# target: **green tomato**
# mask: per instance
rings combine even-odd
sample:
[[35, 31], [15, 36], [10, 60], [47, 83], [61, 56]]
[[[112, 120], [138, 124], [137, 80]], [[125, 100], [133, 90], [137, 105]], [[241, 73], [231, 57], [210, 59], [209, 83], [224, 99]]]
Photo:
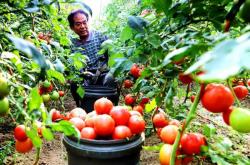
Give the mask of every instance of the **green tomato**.
[[57, 91], [53, 91], [50, 97], [52, 100], [58, 100], [60, 96], [58, 92]]
[[50, 101], [50, 95], [48, 94], [43, 94], [42, 97], [44, 103], [46, 103]]
[[249, 133], [250, 131], [250, 110], [241, 108], [233, 108], [233, 110], [230, 115], [229, 119], [229, 123], [232, 128], [237, 131], [243, 133]]
[[250, 13], [249, 15], [250, 11], [250, 0], [246, 0], [245, 2], [241, 7], [239, 12], [239, 16], [246, 22], [250, 22]]
[[43, 87], [45, 88], [49, 88], [51, 84], [48, 80], [45, 80], [43, 83]]
[[9, 111], [9, 102], [7, 98], [2, 98], [4, 99], [0, 99], [0, 116], [2, 116], [6, 115]]
[[9, 89], [8, 84], [6, 79], [2, 77], [0, 77], [0, 98], [2, 98], [8, 95], [9, 93]]

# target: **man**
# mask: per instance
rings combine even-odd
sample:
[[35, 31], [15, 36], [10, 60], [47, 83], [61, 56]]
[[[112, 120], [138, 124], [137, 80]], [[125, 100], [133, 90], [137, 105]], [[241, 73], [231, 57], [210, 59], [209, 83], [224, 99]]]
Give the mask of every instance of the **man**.
[[[89, 28], [88, 23], [89, 17], [87, 13], [80, 9], [71, 12], [68, 17], [68, 21], [71, 29], [80, 37], [72, 39], [72, 53], [79, 52], [84, 55], [88, 57], [86, 69], [84, 67], [82, 71], [86, 74], [83, 75], [84, 79], [83, 85], [85, 86], [90, 85], [102, 85], [111, 87], [115, 87], [115, 83], [114, 79], [107, 74], [108, 72], [107, 64], [108, 60], [108, 56], [106, 52], [104, 55], [99, 55], [98, 52], [101, 48], [101, 44], [108, 38], [99, 32], [95, 31], [90, 31]], [[76, 91], [77, 89], [77, 84], [73, 83], [71, 85], [71, 91], [74, 98], [77, 104], [79, 107], [79, 103], [78, 103], [80, 99]]]

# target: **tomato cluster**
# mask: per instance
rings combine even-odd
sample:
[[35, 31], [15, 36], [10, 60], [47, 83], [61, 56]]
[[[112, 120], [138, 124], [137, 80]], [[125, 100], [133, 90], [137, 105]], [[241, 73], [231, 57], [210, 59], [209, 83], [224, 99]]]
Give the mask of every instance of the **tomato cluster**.
[[30, 138], [27, 137], [25, 130], [25, 126], [23, 125], [18, 125], [14, 130], [15, 146], [16, 151], [20, 153], [26, 153], [32, 150], [33, 146], [33, 144]]
[[65, 95], [64, 91], [58, 91], [54, 90], [53, 92], [53, 88], [54, 88], [51, 82], [47, 80], [44, 81], [44, 82], [40, 84], [39, 89], [39, 93], [42, 97], [44, 103], [48, 103], [50, 100], [54, 100], [55, 101], [59, 99], [59, 97], [63, 97]]
[[9, 111], [9, 101], [7, 97], [5, 97], [9, 95], [9, 88], [8, 83], [6, 78], [5, 80], [4, 76], [3, 78], [0, 72], [0, 116], [5, 116]]
[[83, 109], [79, 108], [74, 109], [70, 113], [66, 115], [69, 118], [65, 118], [60, 115], [56, 115], [55, 112], [52, 115], [52, 120], [65, 119], [72, 123], [76, 128], [79, 132], [80, 130], [81, 138], [86, 139], [124, 139], [132, 137], [134, 135], [139, 134], [143, 132], [145, 128], [145, 122], [142, 115], [136, 111], [133, 110], [129, 111], [127, 107], [123, 106], [114, 106], [110, 100], [106, 98], [101, 98], [96, 100], [94, 104], [94, 111], [87, 114]]

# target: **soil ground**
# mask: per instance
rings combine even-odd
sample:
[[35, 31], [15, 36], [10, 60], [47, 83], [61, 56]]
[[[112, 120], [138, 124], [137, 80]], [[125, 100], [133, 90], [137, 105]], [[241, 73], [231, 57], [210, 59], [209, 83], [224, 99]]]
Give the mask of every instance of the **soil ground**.
[[[41, 156], [38, 165], [67, 165], [67, 156], [66, 151], [62, 143], [62, 134], [56, 133], [55, 140], [48, 142], [44, 142], [43, 149], [42, 147]], [[217, 116], [212, 114], [212, 115], [204, 111], [200, 111], [195, 123], [199, 123], [202, 124], [214, 122], [212, 123], [219, 126], [218, 133], [223, 135], [229, 135], [229, 130], [225, 124], [223, 123], [221, 118]], [[15, 153], [5, 158], [4, 165], [33, 165], [36, 156], [36, 152], [33, 148], [32, 152], [25, 154], [21, 154]], [[159, 158], [158, 160], [159, 155], [158, 151], [150, 151], [142, 150], [141, 152], [140, 165], [159, 165]], [[244, 136], [244, 140], [236, 143], [240, 143], [239, 149], [246, 155], [250, 156], [250, 134]], [[2, 129], [6, 127], [0, 127], [0, 134], [0, 149], [4, 142], [4, 141], [13, 139], [12, 131], [10, 131], [14, 129], [8, 129], [5, 131]], [[156, 135], [153, 135], [145, 139], [145, 146], [150, 146], [159, 144], [160, 141]], [[75, 105], [74, 101], [69, 97], [65, 102], [65, 108], [68, 110], [74, 109]], [[202, 163], [195, 160], [192, 164], [196, 165]], [[211, 165], [213, 164], [208, 162], [203, 162], [202, 164]], [[249, 99], [246, 104], [250, 108]], [[223, 127], [220, 126], [223, 125]]]

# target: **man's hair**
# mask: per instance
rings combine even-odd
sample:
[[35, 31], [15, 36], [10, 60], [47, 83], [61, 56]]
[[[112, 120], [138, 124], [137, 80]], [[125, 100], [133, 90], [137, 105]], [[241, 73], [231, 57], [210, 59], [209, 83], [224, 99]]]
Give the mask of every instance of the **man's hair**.
[[84, 14], [86, 17], [88, 22], [89, 17], [87, 13], [81, 9], [76, 9], [78, 10], [73, 10], [68, 16], [68, 20], [70, 27], [73, 27], [74, 25], [74, 16], [78, 14]]

